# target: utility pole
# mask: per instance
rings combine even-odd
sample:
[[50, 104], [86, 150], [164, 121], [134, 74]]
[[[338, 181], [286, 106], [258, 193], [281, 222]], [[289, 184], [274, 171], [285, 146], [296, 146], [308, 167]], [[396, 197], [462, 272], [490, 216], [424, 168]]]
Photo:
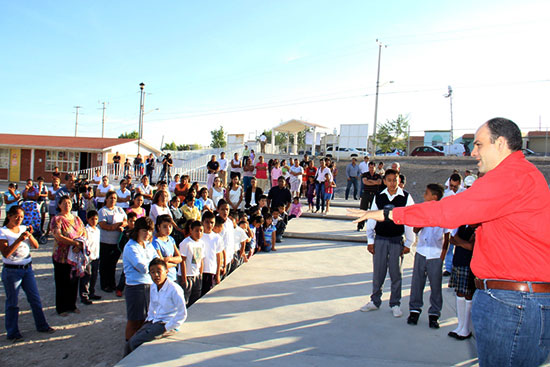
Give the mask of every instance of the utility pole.
[[75, 110], [76, 108], [76, 113], [75, 130], [75, 137], [77, 136], [78, 128], [78, 123], [79, 109], [83, 107], [81, 106], [74, 106]]
[[377, 76], [376, 87], [375, 106], [374, 115], [373, 141], [373, 149], [372, 156], [375, 156], [376, 150], [376, 140], [377, 118], [378, 103], [380, 74], [381, 52], [383, 46], [385, 49], [388, 45], [384, 45], [377, 39], [376, 41], [379, 47], [378, 60]]
[[448, 89], [448, 93], [444, 95], [445, 98], [449, 98], [450, 102], [450, 119], [451, 123], [450, 138], [450, 144], [452, 144], [454, 143], [453, 130], [453, 116], [452, 99], [452, 95], [453, 91], [451, 86], [449, 84]]
[[140, 103], [139, 122], [139, 126], [138, 147], [138, 154], [140, 154], [141, 141], [143, 132], [143, 125], [144, 105], [144, 88], [145, 84], [143, 83], [139, 83], [140, 89]]
[[106, 106], [107, 102], [101, 102], [103, 106], [102, 109], [102, 132], [101, 137], [104, 138], [105, 124], [105, 114]]

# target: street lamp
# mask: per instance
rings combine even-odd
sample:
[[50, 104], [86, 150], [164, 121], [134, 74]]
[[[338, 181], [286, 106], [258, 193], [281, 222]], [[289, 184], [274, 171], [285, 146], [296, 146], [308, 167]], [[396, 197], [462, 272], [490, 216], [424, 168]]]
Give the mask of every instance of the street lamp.
[[378, 39], [376, 41], [379, 47], [378, 60], [377, 76], [376, 87], [375, 108], [374, 115], [373, 141], [373, 150], [372, 155], [375, 156], [376, 150], [376, 137], [377, 119], [378, 101], [380, 82], [379, 84], [380, 70], [381, 53], [382, 47], [387, 48], [387, 45], [383, 45]]
[[145, 84], [143, 83], [139, 83], [140, 89], [140, 103], [139, 122], [138, 143], [138, 154], [140, 154], [141, 140], [142, 139], [143, 127], [144, 106], [144, 99], [145, 95], [144, 92], [144, 88]]
[[454, 143], [453, 132], [453, 118], [452, 99], [452, 95], [453, 91], [450, 85], [448, 87], [448, 93], [444, 95], [445, 98], [449, 98], [450, 102], [450, 118], [451, 124], [450, 137], [450, 141], [452, 145]]

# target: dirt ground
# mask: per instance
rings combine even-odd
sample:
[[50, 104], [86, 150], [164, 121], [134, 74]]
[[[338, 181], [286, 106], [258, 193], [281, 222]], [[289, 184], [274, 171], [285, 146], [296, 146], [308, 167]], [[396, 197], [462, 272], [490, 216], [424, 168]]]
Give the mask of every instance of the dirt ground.
[[[122, 358], [126, 315], [124, 299], [98, 290], [97, 293], [103, 297], [101, 301], [95, 301], [93, 305], [87, 306], [77, 303], [82, 314], [71, 314], [65, 318], [58, 316], [55, 311], [54, 300], [55, 295], [51, 257], [53, 243], [51, 239], [47, 244], [32, 252], [34, 269], [47, 320], [57, 331], [53, 334], [40, 334], [35, 329], [31, 313], [24, 294], [20, 294], [19, 299], [20, 312], [19, 327], [26, 341], [14, 344], [7, 341], [4, 323], [5, 301], [5, 293], [0, 282], [0, 366], [5, 367], [29, 365], [69, 367], [90, 366], [112, 366]], [[476, 162], [471, 158], [405, 158], [385, 157], [376, 161], [383, 160], [388, 167], [394, 161], [400, 162], [402, 171], [407, 177], [407, 188], [417, 203], [422, 200], [422, 193], [428, 183], [435, 182], [444, 183], [455, 168], [462, 173], [465, 169], [476, 170]], [[339, 162], [339, 173], [337, 177], [337, 197], [343, 197], [346, 185], [345, 171], [346, 162]], [[532, 160], [549, 180], [550, 176], [550, 161], [541, 158]]]

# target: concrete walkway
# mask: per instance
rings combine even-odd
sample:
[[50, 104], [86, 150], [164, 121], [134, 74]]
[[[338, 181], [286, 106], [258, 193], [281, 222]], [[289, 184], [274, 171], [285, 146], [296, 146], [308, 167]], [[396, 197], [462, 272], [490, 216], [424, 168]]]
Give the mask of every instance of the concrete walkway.
[[[405, 256], [402, 308], [404, 314], [403, 318], [393, 318], [387, 302], [389, 295], [389, 279], [384, 289], [383, 304], [379, 310], [365, 313], [358, 309], [368, 300], [371, 289], [372, 256], [367, 253], [363, 244], [339, 241], [286, 239], [274, 253], [256, 255], [208, 294], [189, 309], [189, 317], [179, 333], [171, 337], [143, 345], [120, 362], [118, 366], [241, 366], [246, 365], [273, 366], [471, 366], [477, 363], [474, 340], [458, 341], [447, 336], [448, 332], [456, 327], [454, 293], [444, 285], [444, 301], [440, 330], [428, 329], [427, 312], [422, 313], [418, 326], [406, 325], [413, 256]], [[340, 221], [306, 218], [291, 221], [288, 228], [308, 226], [309, 232], [321, 235], [327, 230], [327, 223], [353, 228], [353, 224]], [[425, 294], [425, 304], [429, 305], [429, 287]]]

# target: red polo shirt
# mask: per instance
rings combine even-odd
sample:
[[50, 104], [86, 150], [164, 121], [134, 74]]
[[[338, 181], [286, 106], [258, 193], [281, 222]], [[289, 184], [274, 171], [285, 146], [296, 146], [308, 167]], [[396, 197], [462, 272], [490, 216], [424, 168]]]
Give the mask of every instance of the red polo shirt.
[[461, 225], [482, 223], [477, 230], [471, 269], [476, 276], [483, 279], [501, 279], [523, 281], [537, 281], [550, 282], [550, 190], [544, 177], [534, 165], [526, 160], [522, 152], [518, 151], [511, 154], [495, 168], [476, 181], [472, 187], [461, 193], [438, 201], [434, 201], [407, 207], [400, 207], [393, 210], [394, 223], [418, 227], [427, 226], [437, 226], [447, 228], [455, 228]]

